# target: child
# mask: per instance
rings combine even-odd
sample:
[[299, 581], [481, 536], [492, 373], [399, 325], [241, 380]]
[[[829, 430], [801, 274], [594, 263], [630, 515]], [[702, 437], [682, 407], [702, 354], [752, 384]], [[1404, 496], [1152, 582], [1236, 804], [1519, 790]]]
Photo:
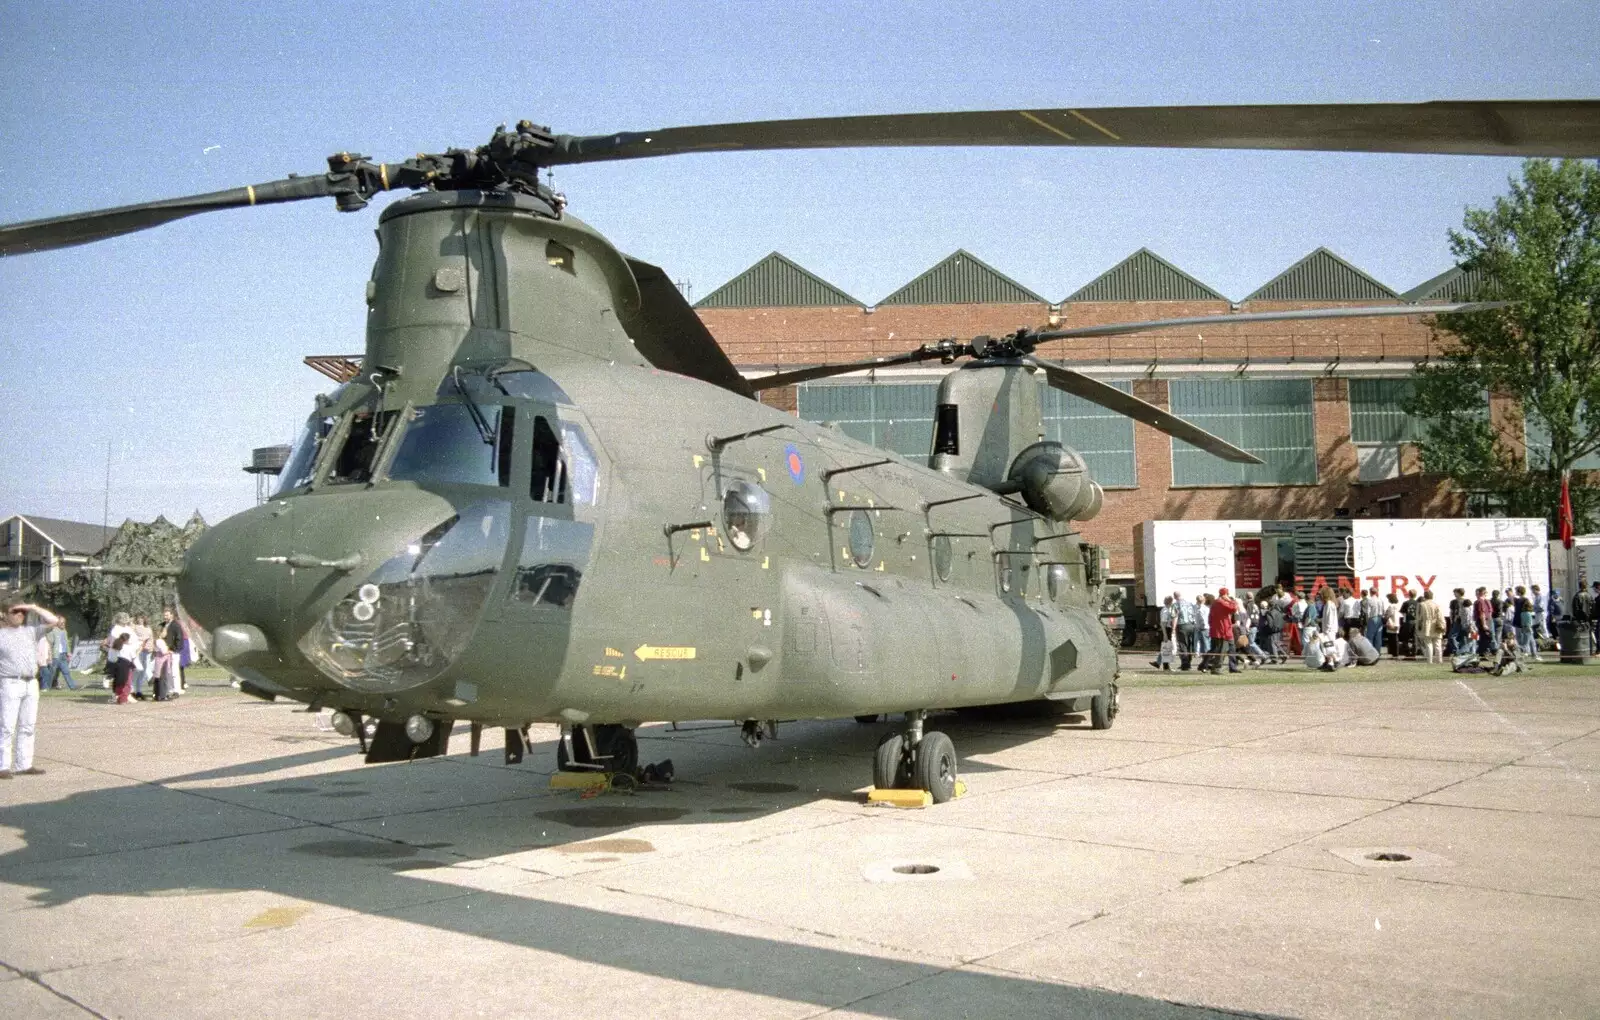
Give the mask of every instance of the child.
[[135, 668], [135, 660], [132, 654], [125, 656], [121, 654], [132, 636], [128, 633], [122, 633], [116, 638], [112, 645], [112, 650], [117, 656], [113, 664], [112, 684], [114, 704], [126, 704], [129, 699]]

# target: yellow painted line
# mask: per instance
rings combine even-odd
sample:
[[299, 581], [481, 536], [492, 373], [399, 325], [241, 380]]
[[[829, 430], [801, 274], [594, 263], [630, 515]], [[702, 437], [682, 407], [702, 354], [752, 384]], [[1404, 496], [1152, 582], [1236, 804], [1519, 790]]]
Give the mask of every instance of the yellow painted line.
[[1069, 109], [1068, 112], [1079, 120], [1102, 133], [1113, 140], [1122, 141], [1121, 137], [1075, 109]]
[[702, 546], [700, 549], [700, 559], [704, 562], [710, 562], [710, 558], [707, 550]]
[[903, 808], [922, 808], [931, 806], [932, 802], [931, 794], [924, 790], [884, 789], [872, 788], [867, 795], [868, 803], [879, 804]]
[[1062, 138], [1069, 141], [1075, 141], [1073, 136], [1048, 123], [1042, 119], [1027, 111], [1018, 111], [1022, 116], [1041, 127]]
[[633, 654], [641, 661], [695, 660], [697, 656], [697, 648], [693, 646], [660, 646], [640, 645]]
[[602, 789], [609, 785], [609, 775], [603, 772], [558, 772], [551, 775], [549, 782], [549, 789], [580, 790]]
[[246, 185], [246, 187], [249, 205], [253, 207], [256, 203], [256, 195], [253, 186]]
[[246, 928], [279, 928], [288, 927], [313, 910], [310, 906], [284, 906], [269, 908], [244, 923]]

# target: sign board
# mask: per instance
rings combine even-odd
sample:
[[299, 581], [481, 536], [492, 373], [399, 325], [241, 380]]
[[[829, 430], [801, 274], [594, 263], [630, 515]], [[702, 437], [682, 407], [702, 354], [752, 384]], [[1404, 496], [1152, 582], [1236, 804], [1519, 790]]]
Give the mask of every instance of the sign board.
[[1436, 599], [1445, 598], [1458, 586], [1470, 594], [1478, 587], [1503, 591], [1535, 584], [1547, 589], [1550, 580], [1546, 522], [1541, 519], [1485, 519], [1353, 520], [1347, 562], [1358, 587], [1379, 589], [1380, 594], [1433, 591]]
[[[1143, 562], [1146, 600], [1150, 605], [1159, 605], [1165, 596], [1179, 591], [1190, 600], [1205, 592], [1215, 592], [1218, 588], [1235, 586], [1234, 534], [1239, 532], [1260, 534], [1260, 520], [1216, 521], [1142, 521]], [[1257, 573], [1260, 568], [1258, 543]]]
[[1233, 542], [1234, 574], [1234, 589], [1238, 591], [1254, 593], [1262, 586], [1262, 538], [1243, 538], [1235, 537]]

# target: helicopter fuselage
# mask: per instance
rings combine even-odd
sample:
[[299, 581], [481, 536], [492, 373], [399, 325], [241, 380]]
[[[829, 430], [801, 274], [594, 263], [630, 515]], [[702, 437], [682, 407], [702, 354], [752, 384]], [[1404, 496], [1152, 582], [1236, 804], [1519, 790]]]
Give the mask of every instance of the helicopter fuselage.
[[1056, 698], [1069, 702], [1105, 692], [1116, 676], [1115, 656], [1098, 620], [1100, 555], [1070, 528], [950, 471], [934, 470], [710, 384], [650, 367], [629, 342], [639, 294], [626, 260], [592, 230], [533, 201], [458, 192], [411, 199], [385, 211], [369, 303], [368, 348], [361, 375], [317, 407], [272, 500], [214, 526], [191, 550], [179, 588], [185, 610], [217, 659], [264, 691], [391, 720], [417, 714], [517, 728], [535, 720], [636, 724], [645, 720], [821, 718]]

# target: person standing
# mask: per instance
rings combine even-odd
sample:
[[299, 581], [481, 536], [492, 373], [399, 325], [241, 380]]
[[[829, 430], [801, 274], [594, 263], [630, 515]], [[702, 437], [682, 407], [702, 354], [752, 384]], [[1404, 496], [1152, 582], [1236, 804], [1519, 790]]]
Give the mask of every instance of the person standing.
[[[9, 779], [15, 774], [43, 775], [44, 770], [33, 764], [39, 694], [38, 679], [38, 642], [49, 629], [61, 623], [61, 617], [33, 603], [14, 602], [7, 606], [0, 627], [0, 779]], [[27, 621], [30, 612], [44, 622], [30, 625]]]
[[1200, 612], [1196, 603], [1185, 598], [1181, 592], [1175, 592], [1173, 597], [1175, 614], [1177, 619], [1177, 636], [1180, 661], [1180, 671], [1190, 671], [1194, 654], [1204, 650], [1200, 647], [1201, 619]]
[[105, 686], [109, 688], [114, 686], [115, 665], [126, 649], [130, 657], [137, 644], [129, 647], [127, 643], [118, 644], [117, 639], [126, 634], [130, 643], [134, 641], [132, 626], [132, 618], [125, 611], [114, 614], [112, 626], [102, 644], [106, 651], [106, 670], [107, 680]]
[[1422, 646], [1427, 663], [1444, 662], [1442, 639], [1447, 624], [1442, 606], [1435, 600], [1431, 591], [1425, 591], [1417, 605], [1416, 618], [1416, 641]]
[[1533, 634], [1535, 617], [1532, 600], [1524, 586], [1516, 586], [1512, 607], [1514, 631], [1518, 648], [1522, 653], [1539, 661]]
[[1408, 590], [1400, 606], [1400, 621], [1398, 635], [1398, 643], [1402, 655], [1414, 661], [1417, 656], [1418, 637], [1417, 626], [1419, 611], [1419, 604], [1415, 592]]
[[1364, 594], [1361, 603], [1361, 614], [1364, 621], [1363, 633], [1368, 643], [1375, 648], [1382, 648], [1386, 623], [1386, 605], [1379, 595], [1377, 587], [1373, 587]]
[[1387, 604], [1383, 608], [1382, 623], [1385, 641], [1392, 658], [1398, 659], [1400, 655], [1401, 608], [1398, 597], [1395, 593], [1391, 592], [1388, 596]]
[[1172, 662], [1176, 657], [1176, 613], [1173, 596], [1168, 596], [1164, 599], [1159, 618], [1159, 647], [1157, 659], [1151, 662], [1152, 667], [1170, 671]]
[[1485, 658], [1491, 655], [1495, 647], [1494, 638], [1498, 621], [1498, 617], [1484, 587], [1478, 587], [1475, 592], [1476, 597], [1473, 603], [1473, 624], [1478, 630], [1477, 654], [1479, 658]]
[[49, 626], [43, 639], [47, 646], [47, 663], [39, 670], [40, 691], [55, 688], [64, 680], [67, 689], [77, 689], [70, 667], [70, 646], [62, 622], [58, 619], [57, 623]]
[[151, 664], [154, 653], [154, 634], [146, 615], [141, 614], [136, 617], [133, 627], [135, 650], [135, 661], [134, 696], [137, 700], [144, 700], [144, 685], [151, 680]]
[[174, 697], [184, 692], [182, 651], [184, 636], [184, 631], [171, 607], [162, 610], [163, 623], [161, 636], [173, 658], [172, 663], [173, 681], [168, 697]]
[[1214, 673], [1220, 674], [1223, 654], [1227, 655], [1229, 673], [1239, 673], [1238, 656], [1234, 643], [1233, 619], [1239, 605], [1230, 597], [1228, 588], [1221, 587], [1215, 599], [1210, 602], [1208, 617], [1210, 643], [1210, 654], [1208, 664]]
[[1547, 625], [1548, 611], [1547, 599], [1540, 586], [1535, 584], [1531, 586], [1530, 599], [1532, 603], [1534, 619], [1533, 624], [1536, 641], [1542, 641], [1549, 637], [1549, 629]]

